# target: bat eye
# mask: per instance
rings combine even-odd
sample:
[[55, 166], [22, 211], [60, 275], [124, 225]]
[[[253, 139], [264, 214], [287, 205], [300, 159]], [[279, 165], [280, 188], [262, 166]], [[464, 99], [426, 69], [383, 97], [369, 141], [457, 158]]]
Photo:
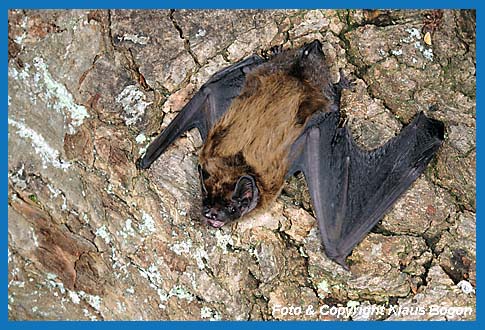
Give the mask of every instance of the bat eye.
[[244, 199], [234, 199], [234, 200], [237, 204], [239, 208], [243, 208], [248, 207], [246, 206], [250, 203], [249, 202], [247, 198], [242, 198]]
[[247, 208], [249, 204], [249, 199], [245, 198], [241, 201], [239, 202], [241, 203], [239, 203], [242, 208]]

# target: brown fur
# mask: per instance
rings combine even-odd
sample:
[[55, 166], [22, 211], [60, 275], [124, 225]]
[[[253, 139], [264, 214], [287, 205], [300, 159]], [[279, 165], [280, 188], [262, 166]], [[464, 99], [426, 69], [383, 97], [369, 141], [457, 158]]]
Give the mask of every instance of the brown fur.
[[317, 111], [327, 111], [329, 101], [319, 92], [308, 83], [285, 72], [266, 68], [260, 68], [249, 74], [240, 96], [235, 99], [229, 109], [221, 119], [209, 132], [208, 137], [199, 157], [199, 162], [210, 175], [204, 183], [210, 194], [229, 199], [235, 184], [241, 175], [250, 174], [255, 178], [257, 186], [260, 192], [258, 207], [264, 207], [276, 198], [280, 191], [288, 168], [287, 156], [292, 144], [303, 131], [305, 123], [312, 114]]

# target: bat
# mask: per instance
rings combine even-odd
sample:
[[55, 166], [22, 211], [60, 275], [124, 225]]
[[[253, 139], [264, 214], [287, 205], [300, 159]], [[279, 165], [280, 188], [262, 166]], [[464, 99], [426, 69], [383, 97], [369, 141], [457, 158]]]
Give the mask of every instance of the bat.
[[352, 82], [340, 71], [340, 81], [335, 84], [331, 82], [327, 61], [319, 41], [315, 40], [297, 49], [283, 50], [281, 46], [272, 48], [269, 57], [253, 55], [216, 73], [205, 83], [168, 126], [149, 146], [144, 156], [137, 161], [138, 169], [146, 169], [182, 134], [193, 127], [198, 129], [204, 142], [199, 154], [198, 165], [202, 194], [202, 220], [210, 226], [217, 228], [241, 218], [250, 213], [263, 209], [276, 199], [286, 179], [298, 172], [302, 172], [307, 183], [326, 255], [348, 270], [345, 260], [352, 250], [379, 221], [399, 197], [421, 174], [438, 150], [444, 138], [444, 124], [440, 121], [428, 118], [422, 111], [396, 136], [380, 147], [370, 151], [359, 148], [354, 141], [348, 128], [341, 124], [340, 101], [342, 90], [352, 88]]

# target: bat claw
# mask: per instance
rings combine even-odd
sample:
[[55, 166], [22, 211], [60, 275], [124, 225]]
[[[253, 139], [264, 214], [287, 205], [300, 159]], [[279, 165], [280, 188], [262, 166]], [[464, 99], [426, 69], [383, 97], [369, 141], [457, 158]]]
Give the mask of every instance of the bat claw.
[[136, 168], [139, 170], [147, 169], [150, 166], [146, 166], [145, 162], [144, 161], [144, 157], [141, 157], [137, 159], [135, 163], [136, 164]]
[[282, 44], [271, 47], [269, 50], [265, 51], [262, 51], [262, 56], [268, 60], [283, 52], [283, 46]]
[[333, 258], [332, 260], [341, 266], [347, 271], [350, 271], [350, 267], [349, 266], [346, 262], [345, 259], [347, 258], [343, 257], [339, 256], [340, 257]]
[[280, 45], [274, 46], [270, 49], [270, 51], [273, 56], [279, 54], [283, 51], [283, 46], [281, 43]]

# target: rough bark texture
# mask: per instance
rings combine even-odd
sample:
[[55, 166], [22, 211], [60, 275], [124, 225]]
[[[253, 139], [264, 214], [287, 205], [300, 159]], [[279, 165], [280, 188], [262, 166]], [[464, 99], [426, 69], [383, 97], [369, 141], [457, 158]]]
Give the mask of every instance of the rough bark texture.
[[[475, 259], [475, 12], [469, 11], [122, 11], [9, 11], [9, 203], [9, 319], [157, 320], [162, 319], [475, 319]], [[134, 163], [152, 138], [161, 131], [199, 87], [219, 68], [279, 44], [293, 48], [316, 38], [323, 42], [325, 54], [335, 60], [331, 70], [337, 81], [339, 67], [356, 78], [356, 91], [345, 91], [341, 105], [357, 142], [369, 149], [380, 145], [398, 132], [421, 109], [446, 123], [447, 135], [443, 147], [428, 169], [350, 256], [351, 273], [325, 258], [305, 185], [300, 175], [288, 181], [281, 197], [266, 212], [218, 230], [204, 226], [197, 219], [199, 191], [195, 157], [202, 141], [195, 130], [178, 140], [148, 171], [137, 171]], [[348, 315], [330, 314], [327, 305], [361, 312]], [[373, 308], [384, 309], [384, 313], [365, 313]], [[433, 306], [456, 307], [433, 311]], [[305, 313], [311, 305], [315, 313]]]

